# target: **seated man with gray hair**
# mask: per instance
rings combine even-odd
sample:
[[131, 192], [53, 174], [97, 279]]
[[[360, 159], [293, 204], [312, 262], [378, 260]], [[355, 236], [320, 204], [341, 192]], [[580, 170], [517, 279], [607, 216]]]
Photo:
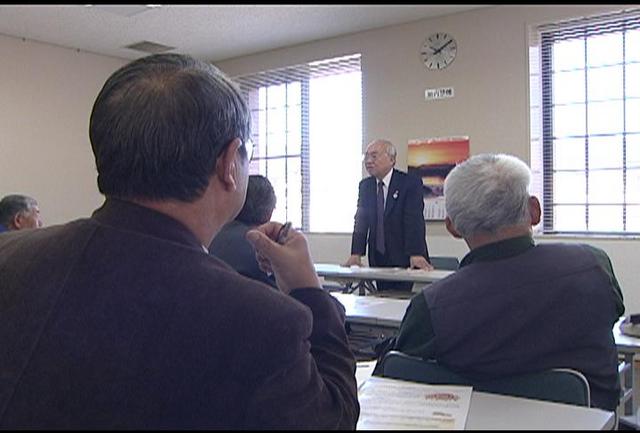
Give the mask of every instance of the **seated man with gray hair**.
[[0, 232], [12, 230], [18, 230], [30, 228], [37, 228], [42, 227], [43, 223], [40, 217], [40, 210], [36, 200], [28, 196], [17, 194], [4, 196], [0, 202]]
[[538, 199], [529, 194], [530, 170], [526, 164], [513, 156], [501, 154], [484, 154], [475, 156], [455, 167], [446, 178], [444, 186], [447, 230], [455, 237], [464, 239], [471, 250], [462, 260], [458, 271], [446, 278], [427, 286], [413, 298], [405, 314], [398, 336], [388, 347], [412, 355], [436, 360], [445, 367], [476, 380], [504, 377], [563, 367], [577, 370], [584, 374], [590, 385], [592, 406], [614, 411], [619, 401], [620, 387], [617, 369], [617, 351], [611, 329], [624, 312], [623, 297], [609, 258], [603, 250], [588, 245], [573, 243], [547, 243], [536, 245], [532, 236], [532, 227], [540, 222], [541, 208]]

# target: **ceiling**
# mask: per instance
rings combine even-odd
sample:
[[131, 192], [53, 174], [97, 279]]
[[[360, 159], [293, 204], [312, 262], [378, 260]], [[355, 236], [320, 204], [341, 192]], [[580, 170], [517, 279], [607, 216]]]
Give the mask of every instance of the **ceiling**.
[[147, 41], [175, 48], [167, 52], [185, 53], [207, 61], [218, 61], [312, 41], [484, 7], [489, 5], [189, 5], [0, 5], [0, 34], [48, 43], [93, 53], [127, 59], [139, 58], [149, 53], [125, 47], [132, 44]]

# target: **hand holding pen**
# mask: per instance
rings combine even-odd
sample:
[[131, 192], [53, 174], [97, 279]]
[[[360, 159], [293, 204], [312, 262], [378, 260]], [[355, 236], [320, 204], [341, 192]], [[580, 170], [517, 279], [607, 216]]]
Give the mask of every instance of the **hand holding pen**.
[[283, 224], [276, 222], [269, 222], [247, 232], [247, 240], [255, 247], [257, 260], [262, 270], [266, 272], [273, 272], [277, 284], [281, 291], [287, 293], [295, 288], [312, 287], [321, 287], [310, 254], [306, 238], [300, 231], [293, 229], [290, 222]]
[[284, 245], [290, 229], [291, 229], [292, 225], [293, 224], [289, 221], [282, 225], [279, 231], [276, 238], [276, 242], [282, 245]]
[[[283, 245], [285, 244], [289, 231], [292, 226], [292, 222], [288, 221], [280, 227], [277, 233], [275, 240], [278, 244]], [[257, 256], [256, 258], [259, 264], [263, 271], [267, 273], [267, 275], [272, 275], [273, 273], [269, 262], [262, 255], [257, 252]]]

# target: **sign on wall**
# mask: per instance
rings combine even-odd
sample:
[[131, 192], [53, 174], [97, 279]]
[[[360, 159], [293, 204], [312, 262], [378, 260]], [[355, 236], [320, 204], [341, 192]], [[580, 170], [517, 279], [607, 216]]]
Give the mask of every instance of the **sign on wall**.
[[469, 158], [469, 136], [453, 136], [448, 137], [416, 139], [408, 140], [408, 173], [421, 179], [423, 186], [424, 220], [444, 220], [446, 216], [443, 191], [444, 181], [449, 172], [459, 163]]
[[430, 100], [453, 98], [454, 96], [454, 87], [444, 87], [442, 88], [433, 88], [425, 90], [425, 100], [429, 101]]

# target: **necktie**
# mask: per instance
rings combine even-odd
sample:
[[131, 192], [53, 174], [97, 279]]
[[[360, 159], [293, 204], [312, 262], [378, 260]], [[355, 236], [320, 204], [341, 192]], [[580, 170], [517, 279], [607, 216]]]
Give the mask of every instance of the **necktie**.
[[377, 191], [377, 209], [376, 232], [376, 248], [380, 254], [384, 254], [385, 250], [384, 231], [384, 223], [383, 219], [384, 215], [384, 193], [383, 189], [384, 183], [381, 181], [379, 181]]

